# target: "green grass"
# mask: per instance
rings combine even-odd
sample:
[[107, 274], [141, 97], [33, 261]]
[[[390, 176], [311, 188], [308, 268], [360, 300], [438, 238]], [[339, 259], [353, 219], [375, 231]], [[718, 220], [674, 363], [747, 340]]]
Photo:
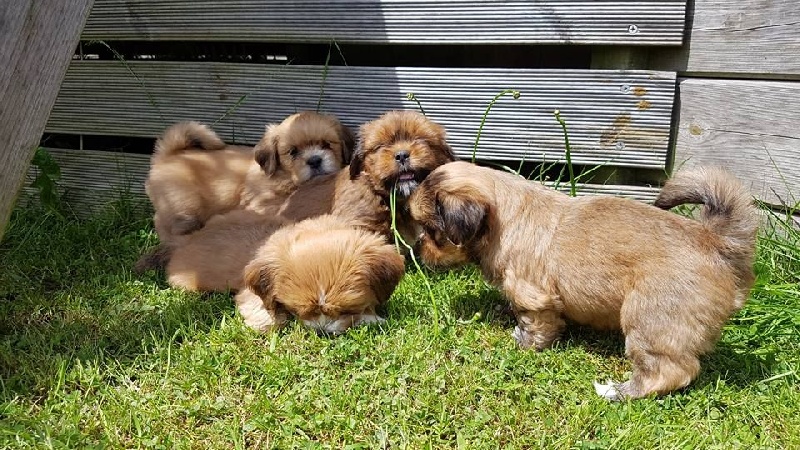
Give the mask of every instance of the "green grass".
[[800, 311], [800, 235], [796, 230], [768, 233], [760, 240], [757, 265], [758, 281], [748, 306], [729, 323], [716, 352], [704, 359], [702, 375], [689, 389], [658, 399], [613, 404], [596, 397], [591, 380], [624, 379], [629, 369], [620, 335], [573, 327], [554, 349], [540, 353], [518, 350], [510, 336], [512, 323], [497, 292], [487, 286], [472, 268], [457, 272], [428, 274], [443, 317], [435, 324], [424, 279], [412, 266], [385, 311], [388, 321], [379, 327], [356, 329], [332, 340], [294, 324], [273, 335], [259, 335], [244, 327], [228, 295], [199, 295], [168, 288], [161, 276], [135, 277], [129, 270], [139, 253], [155, 240], [148, 216], [122, 201], [105, 212], [83, 221], [53, 216], [34, 206], [16, 210], [0, 252], [0, 446], [6, 448], [471, 448], [797, 448], [800, 444]]

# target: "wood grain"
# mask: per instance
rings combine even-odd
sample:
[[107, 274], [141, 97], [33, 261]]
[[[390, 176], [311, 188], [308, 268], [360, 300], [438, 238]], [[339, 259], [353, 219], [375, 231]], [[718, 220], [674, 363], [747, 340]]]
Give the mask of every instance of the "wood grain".
[[245, 0], [229, 1], [207, 0], [97, 0], [83, 36], [87, 40], [175, 40], [328, 43], [333, 39], [341, 43], [413, 43], [436, 44], [475, 43], [680, 45], [683, 37], [686, 0], [603, 0], [581, 1], [545, 0], [497, 0], [493, 1], [441, 0]]
[[697, 79], [679, 79], [680, 101], [674, 166], [719, 165], [729, 168], [749, 185], [758, 198], [775, 205], [785, 204], [794, 205], [800, 200], [800, 104], [800, 83], [794, 82], [741, 80]]
[[321, 98], [321, 111], [337, 114], [348, 126], [356, 126], [392, 109], [417, 109], [417, 105], [405, 97], [412, 92], [419, 98], [427, 115], [447, 128], [449, 139], [459, 156], [471, 155], [476, 133], [488, 103], [502, 90], [512, 88], [522, 92], [518, 100], [507, 95], [494, 104], [481, 136], [478, 157], [489, 160], [563, 161], [565, 139], [552, 111], [559, 109], [569, 128], [573, 163], [583, 165], [606, 165], [663, 169], [666, 163], [675, 86], [675, 73], [641, 71], [530, 69], [367, 67], [330, 67], [325, 78], [321, 66], [272, 65], [198, 62], [134, 61], [125, 64], [115, 61], [75, 61], [71, 65], [46, 130], [57, 133], [156, 137], [169, 125], [180, 120], [197, 120], [214, 125], [214, 129], [227, 140], [254, 144], [261, 137], [266, 123], [278, 121], [299, 110], [315, 110]]
[[752, 77], [800, 78], [800, 8], [796, 0], [695, 0], [693, 10], [690, 6], [687, 37], [683, 47], [655, 52], [651, 54], [651, 68], [659, 70], [673, 70], [685, 73], [740, 74]]
[[57, 96], [60, 85], [78, 42], [81, 31], [91, 8], [92, 0], [14, 0], [3, 2], [0, 12], [0, 94], [0, 196], [0, 239], [36, 146], [44, 129], [48, 116]]

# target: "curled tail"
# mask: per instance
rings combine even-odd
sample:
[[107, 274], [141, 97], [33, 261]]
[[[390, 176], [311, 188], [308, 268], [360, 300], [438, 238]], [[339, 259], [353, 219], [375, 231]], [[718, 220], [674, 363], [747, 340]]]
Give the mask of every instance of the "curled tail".
[[756, 234], [759, 218], [750, 193], [730, 172], [720, 168], [696, 168], [677, 172], [665, 185], [655, 201], [655, 206], [666, 210], [681, 204], [703, 204], [700, 220], [706, 227], [724, 239], [725, 245], [719, 249], [722, 255], [738, 268], [740, 276], [745, 282], [752, 277], [752, 268]]
[[188, 149], [217, 150], [224, 148], [227, 145], [218, 137], [216, 133], [206, 126], [197, 122], [192, 121], [188, 122], [181, 122], [173, 125], [166, 129], [162, 135], [156, 142], [154, 156], [159, 157], [175, 155], [179, 154]]

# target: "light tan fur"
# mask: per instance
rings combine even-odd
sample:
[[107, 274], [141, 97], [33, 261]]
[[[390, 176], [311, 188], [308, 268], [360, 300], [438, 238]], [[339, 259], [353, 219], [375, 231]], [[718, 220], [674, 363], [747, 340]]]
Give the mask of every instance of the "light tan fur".
[[478, 263], [485, 277], [506, 294], [519, 321], [513, 335], [522, 348], [547, 349], [562, 332], [566, 319], [602, 329], [621, 329], [626, 339], [626, 354], [633, 364], [632, 379], [622, 384], [596, 385], [598, 393], [610, 399], [633, 398], [669, 392], [686, 386], [699, 374], [699, 356], [712, 350], [727, 319], [742, 306], [754, 281], [752, 266], [758, 217], [748, 193], [732, 175], [718, 168], [681, 172], [666, 184], [655, 204], [665, 208], [688, 202], [705, 204], [699, 222], [631, 200], [605, 196], [572, 198], [518, 176], [457, 161], [437, 169], [421, 185], [410, 201], [411, 216], [423, 225], [420, 254], [427, 264], [448, 266], [470, 262]]
[[312, 112], [303, 112], [288, 116], [281, 124], [267, 126], [264, 136], [256, 147], [227, 146], [207, 127], [195, 122], [179, 123], [167, 129], [162, 137], [157, 141], [146, 186], [146, 191], [155, 209], [154, 223], [161, 243], [159, 248], [142, 258], [137, 265], [137, 272], [162, 266], [169, 260], [170, 248], [177, 236], [187, 235], [201, 228], [213, 216], [240, 209], [252, 210], [268, 217], [282, 216], [287, 209], [291, 213], [287, 200], [300, 185], [319, 176], [334, 173], [348, 163], [354, 143], [353, 134], [334, 117]]
[[238, 291], [243, 285], [243, 269], [253, 258], [258, 248], [268, 236], [290, 222], [276, 217], [266, 218], [262, 215], [249, 210], [236, 210], [225, 214], [212, 217], [203, 228], [189, 235], [178, 237], [166, 267], [167, 280], [170, 285], [193, 291]]
[[[291, 313], [315, 330], [331, 334], [338, 334], [353, 326], [382, 320], [377, 316], [376, 307], [388, 300], [404, 272], [404, 260], [383, 236], [361, 228], [353, 227], [349, 222], [331, 215], [325, 215], [282, 228], [268, 239], [244, 270], [246, 288], [237, 294], [236, 303], [246, 323], [259, 331], [267, 331], [281, 325], [285, 312]], [[262, 299], [262, 308], [258, 307], [252, 294]]]
[[[243, 288], [242, 276], [244, 268], [253, 258], [257, 249], [276, 231], [282, 226], [331, 212], [336, 185], [350, 185], [349, 171], [346, 167], [338, 173], [319, 177], [302, 184], [288, 197], [275, 216], [271, 217], [251, 210], [236, 210], [212, 217], [202, 229], [188, 235], [175, 237], [165, 269], [169, 285], [195, 291], [235, 292]], [[355, 201], [354, 195], [349, 197]]]

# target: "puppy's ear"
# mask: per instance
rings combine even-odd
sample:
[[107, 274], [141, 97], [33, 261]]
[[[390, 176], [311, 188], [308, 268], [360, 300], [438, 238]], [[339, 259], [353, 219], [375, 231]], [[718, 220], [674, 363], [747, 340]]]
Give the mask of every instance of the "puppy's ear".
[[351, 161], [352, 155], [355, 145], [355, 136], [350, 128], [340, 123], [339, 132], [339, 137], [341, 144], [341, 154], [344, 164], [349, 164]]
[[362, 171], [366, 150], [366, 141], [365, 137], [371, 134], [371, 129], [373, 128], [375, 120], [361, 125], [359, 129], [357, 142], [350, 164], [350, 176], [351, 180], [357, 179]]
[[404, 258], [390, 245], [382, 245], [365, 257], [365, 267], [367, 267], [367, 279], [379, 303], [383, 303], [387, 301], [404, 275]]
[[256, 259], [247, 265], [244, 271], [244, 284], [257, 295], [261, 298], [266, 309], [273, 310], [276, 308], [276, 302], [274, 290], [275, 268], [268, 262], [261, 259]]
[[271, 124], [266, 126], [265, 134], [256, 146], [254, 150], [254, 156], [256, 161], [262, 168], [267, 176], [272, 176], [280, 167], [280, 160], [278, 150], [278, 143], [279, 139], [277, 129], [278, 125]]
[[451, 162], [457, 160], [457, 157], [450, 146], [447, 142], [445, 127], [435, 123], [431, 123], [431, 126], [434, 133], [428, 144], [431, 148], [439, 151], [447, 160], [447, 162]]
[[364, 155], [363, 139], [359, 139], [357, 146], [353, 154], [349, 165], [350, 173], [350, 179], [354, 180], [358, 178], [362, 170], [364, 159], [365, 153]]
[[439, 194], [436, 199], [436, 211], [442, 222], [442, 230], [451, 242], [456, 245], [461, 245], [470, 242], [481, 234], [485, 225], [488, 211], [487, 205], [475, 199], [463, 198], [453, 195], [447, 195]]

